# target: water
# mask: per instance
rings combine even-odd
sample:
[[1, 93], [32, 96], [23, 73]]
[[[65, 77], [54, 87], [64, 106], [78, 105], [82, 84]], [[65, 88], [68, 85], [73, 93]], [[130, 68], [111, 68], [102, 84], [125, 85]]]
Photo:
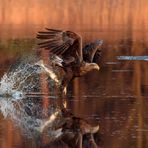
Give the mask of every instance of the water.
[[[128, 51], [123, 54], [119, 46], [116, 42], [111, 44], [106, 42], [102, 51], [102, 59], [101, 68], [99, 72], [94, 71], [81, 78], [77, 78], [69, 85], [67, 98], [66, 99], [67, 108], [76, 115], [84, 118], [93, 124], [98, 122], [100, 126], [100, 130], [97, 136], [97, 142], [100, 147], [117, 147], [130, 147], [131, 145], [141, 147], [146, 147], [147, 145], [147, 108], [148, 89], [147, 68], [147, 61], [139, 59], [134, 60], [130, 59], [118, 60], [117, 57], [122, 55], [124, 56], [129, 54]], [[45, 74], [41, 74], [42, 70], [38, 67], [34, 66], [34, 62], [38, 61], [34, 54], [29, 54], [23, 58], [18, 59], [14, 52], [8, 52], [14, 56], [11, 60], [14, 64], [12, 65], [2, 64], [1, 69], [1, 94], [10, 94], [13, 96], [1, 96], [1, 133], [0, 137], [3, 141], [4, 148], [10, 145], [10, 147], [22, 147], [22, 145], [25, 141], [25, 147], [38, 147], [38, 137], [42, 136], [42, 142], [46, 144], [53, 138], [55, 133], [48, 132], [48, 134], [42, 135], [40, 131], [41, 126], [48, 120], [52, 113], [57, 111], [62, 101], [62, 99], [58, 97], [56, 88], [54, 89], [54, 85], [52, 81], [47, 78]], [[42, 52], [41, 56], [48, 59], [46, 54]], [[2, 59], [5, 61], [10, 56], [6, 56]], [[13, 136], [14, 132], [17, 136], [17, 141]], [[7, 42], [7, 44], [13, 44], [13, 42]], [[117, 51], [111, 50], [116, 47]], [[125, 43], [119, 45], [121, 45], [126, 47]], [[53, 87], [49, 88], [49, 83]], [[108, 56], [108, 52], [112, 53]], [[144, 58], [147, 55], [143, 55]], [[89, 85], [87, 84], [89, 79]]]
[[139, 60], [137, 61], [143, 60], [148, 61], [148, 56], [118, 56], [117, 59], [120, 60]]
[[[43, 69], [35, 64], [39, 61], [38, 57], [33, 57], [33, 55], [28, 56], [20, 59], [14, 64], [16, 65], [11, 65], [11, 68], [5, 73], [1, 79], [0, 84], [0, 109], [4, 119], [10, 119], [14, 122], [16, 129], [18, 126], [21, 130], [23, 135], [24, 135], [28, 138], [35, 138], [37, 139], [44, 129], [45, 123], [48, 125], [48, 130], [48, 134], [50, 141], [58, 137], [58, 133], [56, 131], [52, 130], [52, 128], [56, 126], [58, 122], [58, 120], [54, 121], [55, 119], [54, 114], [60, 115], [61, 114], [59, 108], [54, 104], [49, 105], [46, 109], [41, 106], [41, 102], [42, 100], [40, 96], [44, 96], [44, 93], [40, 92], [40, 81], [44, 82], [45, 80], [40, 79], [40, 75], [44, 73]], [[49, 89], [52, 87], [54, 82], [49, 77], [48, 82], [50, 86]], [[49, 98], [56, 98], [56, 96], [51, 96], [51, 92]], [[50, 69], [54, 72], [56, 70]], [[49, 127], [51, 127], [51, 130], [50, 129]], [[46, 122], [48, 121], [48, 124]]]
[[[76, 1], [70, 2], [66, 0], [61, 3], [59, 0], [51, 1], [25, 1], [20, 0], [19, 2], [6, 0], [1, 2], [0, 25], [0, 72], [1, 82], [0, 93], [0, 107], [1, 111], [0, 118], [0, 147], [5, 148], [37, 148], [41, 143], [44, 148], [55, 136], [51, 129], [42, 134], [40, 130], [43, 124], [47, 122], [50, 118], [52, 113], [59, 111], [60, 106], [64, 101], [70, 111], [76, 115], [86, 119], [93, 124], [99, 123], [100, 127], [99, 131], [95, 136], [98, 145], [103, 148], [136, 148], [148, 148], [148, 122], [147, 109], [148, 105], [147, 101], [148, 97], [148, 65], [147, 61], [148, 51], [148, 43], [147, 39], [148, 35], [147, 28], [147, 0], [135, 1], [129, 0], [107, 1], [95, 0], [91, 2], [87, 0], [83, 3], [82, 1]], [[48, 66], [48, 54], [45, 52], [37, 53], [36, 48], [35, 32], [44, 28], [44, 26], [55, 28], [62, 28], [76, 31], [82, 35], [84, 43], [100, 39], [104, 39], [104, 44], [102, 48], [102, 57], [99, 63], [101, 68], [99, 72], [94, 71], [81, 78], [75, 79], [69, 86], [66, 100], [62, 100], [58, 95], [58, 89], [50, 79], [38, 68], [33, 66], [33, 62], [38, 61], [38, 57], [42, 57]], [[75, 17], [75, 23], [72, 22]], [[58, 142], [57, 146], [61, 146]], [[41, 9], [43, 7], [46, 9]]]

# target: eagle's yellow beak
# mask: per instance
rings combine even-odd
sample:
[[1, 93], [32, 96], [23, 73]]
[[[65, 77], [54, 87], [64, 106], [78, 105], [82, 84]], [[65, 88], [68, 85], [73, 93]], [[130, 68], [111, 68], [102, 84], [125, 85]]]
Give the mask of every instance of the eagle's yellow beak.
[[91, 63], [93, 64], [93, 69], [95, 69], [99, 71], [100, 69], [99, 65], [95, 63]]

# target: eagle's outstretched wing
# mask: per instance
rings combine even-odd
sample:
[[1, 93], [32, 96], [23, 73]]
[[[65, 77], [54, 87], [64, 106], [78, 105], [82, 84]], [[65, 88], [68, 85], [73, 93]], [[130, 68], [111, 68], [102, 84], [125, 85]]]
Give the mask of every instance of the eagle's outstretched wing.
[[99, 56], [100, 56], [100, 51], [101, 53], [100, 47], [102, 46], [103, 42], [103, 40], [96, 40], [96, 41], [86, 45], [82, 50], [83, 50], [83, 59], [84, 61], [89, 63], [93, 62], [94, 58], [96, 55]]
[[45, 28], [46, 30], [47, 31], [38, 32], [37, 34], [37, 38], [44, 41], [41, 42], [37, 44], [40, 46], [38, 47], [49, 50], [50, 52], [59, 56], [60, 55], [64, 57], [68, 57], [69, 56], [77, 58], [78, 58], [81, 62], [83, 57], [82, 54], [82, 44], [81, 37], [77, 34], [73, 32], [69, 31], [65, 31], [52, 29]]

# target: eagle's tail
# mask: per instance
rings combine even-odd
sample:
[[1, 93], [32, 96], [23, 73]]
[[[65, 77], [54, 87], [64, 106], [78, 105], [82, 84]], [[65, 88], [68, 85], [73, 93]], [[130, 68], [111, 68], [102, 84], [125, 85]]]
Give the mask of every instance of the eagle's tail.
[[63, 59], [56, 55], [54, 55], [50, 57], [50, 60], [53, 65], [57, 65], [58, 66], [63, 67]]
[[39, 60], [36, 64], [35, 62], [35, 65], [41, 66], [45, 65], [44, 64], [43, 60]]
[[55, 65], [59, 66], [63, 68], [64, 67], [70, 66], [71, 64], [75, 62], [75, 58], [73, 57], [67, 57], [63, 59], [60, 57], [56, 55], [53, 55], [50, 59], [51, 63], [54, 65]]
[[34, 64], [37, 65], [43, 68], [43, 69], [50, 77], [52, 79], [59, 85], [60, 83], [60, 79], [59, 81], [58, 77], [55, 72], [51, 69], [47, 67], [46, 68], [46, 64], [45, 66], [43, 60], [41, 60], [36, 63]]

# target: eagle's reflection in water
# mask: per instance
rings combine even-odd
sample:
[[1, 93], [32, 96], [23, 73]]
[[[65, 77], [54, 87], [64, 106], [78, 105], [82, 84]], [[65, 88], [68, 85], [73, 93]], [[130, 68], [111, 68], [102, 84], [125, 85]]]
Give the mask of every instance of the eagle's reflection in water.
[[16, 126], [22, 129], [23, 133], [29, 137], [30, 138], [35, 138], [39, 143], [40, 147], [58, 147], [57, 145], [65, 147], [81, 147], [84, 145], [92, 146], [93, 147], [97, 147], [93, 134], [97, 133], [99, 129], [98, 125], [94, 126], [90, 125], [86, 120], [79, 117], [77, 117], [73, 114], [67, 109], [62, 106], [61, 108], [56, 102], [57, 101], [52, 101], [55, 103], [50, 103], [52, 104], [47, 106], [49, 107], [43, 108], [42, 99], [34, 95], [34, 97], [27, 97], [27, 96], [20, 99], [15, 100], [11, 98], [2, 97], [0, 102], [1, 106], [0, 108], [2, 113], [3, 113], [4, 117], [9, 118], [14, 122]]

